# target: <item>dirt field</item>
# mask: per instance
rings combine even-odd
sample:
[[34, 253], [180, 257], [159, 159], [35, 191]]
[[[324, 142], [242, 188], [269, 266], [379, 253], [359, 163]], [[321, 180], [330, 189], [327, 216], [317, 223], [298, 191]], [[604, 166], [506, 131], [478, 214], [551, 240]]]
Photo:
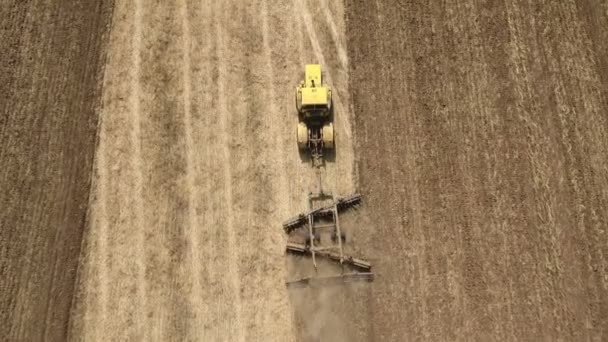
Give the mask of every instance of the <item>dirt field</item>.
[[360, 187], [366, 200], [371, 223], [367, 251], [373, 251], [378, 276], [372, 291], [371, 309], [373, 341], [431, 340], [606, 340], [608, 332], [608, 235], [608, 168], [607, 38], [608, 5], [597, 1], [555, 1], [537, 5], [527, 1], [460, 1], [449, 4], [444, 2], [406, 1], [359, 2], [349, 1], [346, 7], [351, 91], [356, 117], [355, 133]]
[[95, 110], [98, 103], [102, 73], [102, 36], [108, 27], [110, 14], [107, 2], [84, 3], [70, 2], [13, 1], [7, 0], [0, 7], [0, 95], [0, 341], [65, 340], [68, 319], [86, 213], [95, 143], [95, 133], [98, 114]]
[[[598, 1], [556, 1], [538, 6], [525, 1], [479, 2], [281, 0], [177, 1], [151, 2], [138, 0], [95, 5], [47, 5], [36, 1], [11, 3], [1, 8], [2, 46], [8, 46], [0, 65], [3, 100], [0, 104], [0, 272], [0, 340], [88, 340], [319, 341], [488, 340], [605, 340], [608, 315], [608, 215], [608, 5]], [[283, 282], [308, 273], [301, 260], [285, 257], [281, 222], [306, 208], [306, 193], [317, 190], [317, 173], [299, 156], [295, 142], [296, 115], [292, 96], [306, 63], [321, 63], [334, 95], [338, 150], [322, 171], [323, 188], [341, 196], [361, 190], [365, 202], [359, 211], [344, 216], [342, 224], [348, 231], [348, 251], [373, 261], [376, 282], [340, 288], [287, 290]]]
[[116, 3], [106, 68], [99, 144], [97, 152], [89, 227], [71, 333], [73, 339], [100, 340], [125, 338], [149, 340], [287, 341], [295, 339], [294, 316], [284, 283], [288, 276], [284, 251], [286, 239], [281, 228], [281, 221], [304, 209], [306, 192], [316, 189], [316, 177], [308, 162], [300, 159], [293, 137], [297, 120], [292, 96], [306, 63], [321, 61], [334, 88], [336, 110], [346, 113], [336, 121], [340, 151], [324, 171], [326, 187], [342, 193], [353, 192], [353, 157], [348, 109], [347, 68], [342, 8], [322, 1], [321, 7], [298, 1], [267, 2], [263, 1], [184, 1], [153, 4], [143, 1]]

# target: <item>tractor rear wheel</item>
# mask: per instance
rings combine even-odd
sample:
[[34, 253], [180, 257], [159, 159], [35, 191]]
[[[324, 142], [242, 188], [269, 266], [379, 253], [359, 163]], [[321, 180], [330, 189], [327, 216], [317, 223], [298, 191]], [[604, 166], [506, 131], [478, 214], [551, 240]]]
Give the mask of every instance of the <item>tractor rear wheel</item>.
[[334, 149], [334, 130], [333, 125], [334, 124], [331, 123], [324, 125], [322, 129], [322, 134], [323, 144], [326, 149]]
[[301, 149], [306, 149], [308, 145], [308, 129], [305, 123], [300, 122], [297, 126], [297, 140], [298, 148]]

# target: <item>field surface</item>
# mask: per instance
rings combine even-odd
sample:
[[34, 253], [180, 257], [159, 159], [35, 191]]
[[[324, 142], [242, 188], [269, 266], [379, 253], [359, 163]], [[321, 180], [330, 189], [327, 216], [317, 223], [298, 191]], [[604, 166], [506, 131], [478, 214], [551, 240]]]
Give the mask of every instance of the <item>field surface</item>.
[[[138, 0], [55, 5], [37, 1], [9, 1], [0, 11], [2, 46], [8, 47], [1, 60], [0, 147], [0, 340], [189, 340], [218, 341], [605, 340], [608, 303], [608, 7], [601, 1], [554, 1], [541, 5], [525, 0], [436, 2], [412, 1], [249, 0], [152, 2]], [[306, 193], [319, 190], [319, 178], [324, 189], [339, 195], [362, 192], [364, 205], [342, 219], [348, 234], [348, 251], [374, 263], [375, 283], [332, 288], [287, 290], [284, 283], [311, 272], [304, 260], [284, 256], [282, 221], [306, 209]], [[307, 63], [321, 63], [334, 95], [337, 151], [317, 173], [298, 151], [295, 142], [296, 116], [293, 93]]]
[[378, 2], [349, 2], [346, 9], [351, 90], [356, 118], [355, 132], [360, 188], [367, 201], [370, 221], [374, 223], [366, 250], [373, 251], [378, 277], [372, 291], [371, 310], [374, 341], [428, 340], [545, 340], [598, 341], [607, 339], [608, 301], [608, 125], [607, 38], [608, 7], [605, 2], [583, 1], [554, 1], [542, 5], [527, 1], [460, 1], [456, 2], [386, 1]]
[[111, 9], [107, 1], [84, 3], [3, 0], [0, 6], [0, 101], [0, 341], [61, 340], [65, 339], [87, 209], [90, 186], [90, 173], [94, 157], [100, 88], [102, 78], [104, 35], [109, 28]]
[[324, 2], [314, 6], [305, 1], [201, 1], [181, 1], [153, 4], [143, 0], [115, 4], [104, 81], [98, 145], [94, 170], [90, 218], [70, 333], [73, 339], [100, 340], [126, 338], [138, 340], [279, 341], [295, 340], [294, 315], [284, 282], [288, 278], [281, 221], [304, 209], [307, 191], [316, 190], [317, 178], [308, 161], [300, 159], [294, 139], [297, 119], [292, 93], [303, 74], [303, 64], [321, 60], [335, 92], [336, 111], [344, 114], [336, 122], [340, 153], [323, 169], [325, 186], [337, 192], [352, 192], [354, 163], [348, 110], [347, 71], [341, 7]]

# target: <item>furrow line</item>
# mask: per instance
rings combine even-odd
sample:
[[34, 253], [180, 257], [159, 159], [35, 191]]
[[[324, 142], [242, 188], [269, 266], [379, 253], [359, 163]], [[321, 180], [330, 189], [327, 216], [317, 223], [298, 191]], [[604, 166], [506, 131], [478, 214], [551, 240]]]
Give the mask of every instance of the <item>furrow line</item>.
[[138, 246], [136, 246], [140, 252], [137, 259], [138, 270], [137, 271], [137, 287], [136, 295], [138, 299], [138, 303], [142, 308], [139, 312], [140, 316], [137, 320], [136, 324], [138, 333], [142, 334], [144, 340], [149, 340], [147, 332], [148, 326], [146, 323], [147, 312], [148, 304], [147, 306], [145, 275], [146, 268], [145, 263], [145, 225], [143, 217], [144, 210], [143, 195], [143, 164], [141, 146], [141, 126], [140, 95], [141, 91], [139, 82], [141, 63], [141, 57], [140, 55], [142, 47], [141, 41], [142, 29], [142, 0], [135, 0], [134, 29], [132, 52], [133, 67], [131, 69], [131, 85], [132, 94], [130, 99], [132, 112], [131, 115], [131, 121], [132, 129], [130, 133], [130, 138], [133, 149], [133, 159], [135, 175], [134, 179], [135, 187], [134, 205], [136, 225], [135, 227], [138, 240]]
[[[273, 149], [279, 154], [272, 159], [272, 164], [276, 165], [278, 172], [274, 172], [273, 177], [279, 180], [273, 186], [272, 194], [279, 200], [273, 201], [276, 207], [273, 215], [269, 218], [272, 227], [280, 227], [280, 220], [277, 216], [277, 213], [286, 217], [293, 205], [287, 177], [288, 171], [285, 160], [288, 160], [287, 149], [283, 143], [282, 128], [287, 121], [282, 119], [283, 115], [279, 113], [279, 108], [275, 88], [275, 72], [272, 60], [272, 52], [273, 50], [270, 39], [269, 17], [267, 0], [263, 0], [261, 13], [262, 21], [262, 33], [268, 82], [266, 98], [270, 99], [268, 106], [268, 114], [266, 118], [274, 146], [279, 147], [278, 149]], [[270, 327], [273, 323], [272, 312], [266, 310], [264, 313], [263, 324]], [[278, 283], [274, 281], [270, 282], [266, 282], [266, 288], [272, 288], [272, 285]], [[287, 290], [282, 286], [282, 295], [287, 296]], [[283, 267], [282, 279], [286, 279], [286, 271]], [[274, 239], [271, 233], [270, 239], [270, 243], [274, 243]], [[279, 241], [284, 242], [280, 238], [282, 234], [279, 233]], [[283, 253], [275, 256], [281, 258]], [[289, 331], [292, 331], [293, 324]], [[293, 322], [293, 318], [289, 321]]]
[[184, 121], [186, 145], [186, 154], [187, 168], [186, 181], [188, 189], [188, 210], [189, 236], [190, 240], [189, 249], [190, 273], [193, 282], [190, 297], [191, 304], [195, 314], [194, 318], [195, 322], [194, 326], [200, 326], [202, 314], [200, 301], [202, 297], [200, 270], [199, 263], [202, 259], [200, 251], [200, 243], [198, 235], [198, 224], [196, 216], [196, 207], [197, 199], [200, 197], [195, 184], [196, 171], [194, 153], [194, 148], [191, 106], [191, 80], [190, 76], [191, 66], [190, 54], [191, 38], [188, 16], [188, 7], [187, 0], [182, 0], [180, 10], [183, 28], [183, 40], [184, 50], [182, 72], [183, 72], [184, 88], [183, 96], [184, 106]]
[[109, 258], [108, 243], [108, 234], [107, 205], [108, 198], [106, 189], [108, 178], [106, 154], [107, 153], [106, 146], [105, 132], [101, 129], [100, 134], [98, 152], [98, 165], [97, 169], [99, 180], [97, 188], [98, 197], [97, 202], [97, 208], [94, 221], [97, 226], [98, 232], [98, 248], [97, 252], [100, 256], [98, 262], [99, 295], [98, 299], [99, 301], [100, 311], [94, 327], [94, 337], [99, 338], [103, 327], [106, 322], [108, 302], [108, 273], [107, 262]]
[[340, 37], [338, 33], [337, 26], [333, 18], [333, 15], [329, 9], [327, 0], [321, 0], [320, 2], [327, 24], [329, 25], [331, 37], [338, 53], [338, 57], [341, 63], [342, 67], [346, 70], [348, 70], [348, 59], [345, 47], [340, 43]]
[[227, 73], [224, 54], [224, 40], [222, 27], [217, 14], [222, 12], [221, 8], [216, 10], [215, 21], [216, 40], [218, 44], [217, 49], [219, 67], [218, 80], [218, 93], [220, 124], [222, 135], [221, 139], [222, 143], [222, 163], [224, 171], [224, 184], [226, 203], [226, 230], [228, 242], [228, 257], [227, 264], [228, 274], [232, 283], [234, 299], [235, 315], [235, 321], [232, 327], [238, 337], [238, 341], [245, 341], [245, 338], [242, 323], [242, 305], [240, 293], [241, 281], [238, 271], [238, 249], [235, 242], [236, 238], [232, 208], [233, 204], [232, 187], [231, 154], [230, 147], [231, 143], [229, 126], [231, 115], [230, 111], [227, 107], [225, 86]]

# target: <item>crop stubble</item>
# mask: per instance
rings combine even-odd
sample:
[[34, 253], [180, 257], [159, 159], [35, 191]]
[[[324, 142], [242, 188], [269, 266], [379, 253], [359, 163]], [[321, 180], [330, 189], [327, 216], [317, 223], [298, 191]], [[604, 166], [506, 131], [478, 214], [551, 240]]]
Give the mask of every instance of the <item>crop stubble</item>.
[[[287, 276], [281, 221], [303, 208], [305, 194], [316, 186], [316, 178], [306, 161], [299, 158], [292, 136], [297, 119], [291, 96], [284, 94], [284, 89], [292, 89], [302, 75], [302, 64], [324, 58], [322, 47], [305, 31], [303, 19], [294, 8], [308, 4], [288, 1], [269, 4], [265, 1], [200, 2], [184, 1], [151, 5], [143, 1], [116, 3], [106, 69], [99, 144], [95, 168], [90, 228], [87, 238], [77, 299], [71, 325], [73, 339], [109, 339], [123, 337], [144, 339], [265, 340], [287, 341], [294, 338], [293, 316], [284, 284]], [[346, 193], [352, 186], [352, 147], [346, 139], [336, 165], [327, 165], [326, 185]], [[340, 111], [347, 106], [345, 65], [334, 67], [328, 61], [327, 74], [333, 81]], [[343, 118], [337, 133], [350, 136], [348, 118]], [[303, 31], [289, 29], [294, 25]]]

